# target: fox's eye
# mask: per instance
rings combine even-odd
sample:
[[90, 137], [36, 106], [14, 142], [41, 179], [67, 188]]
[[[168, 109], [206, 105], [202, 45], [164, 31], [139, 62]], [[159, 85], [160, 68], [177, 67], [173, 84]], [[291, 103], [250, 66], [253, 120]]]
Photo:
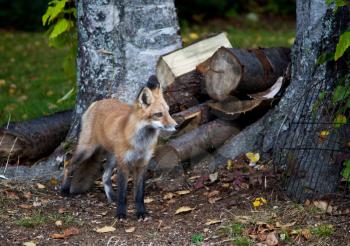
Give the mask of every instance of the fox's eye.
[[154, 112], [153, 117], [159, 118], [163, 116], [163, 113], [161, 112], [157, 112], [159, 113], [155, 113]]

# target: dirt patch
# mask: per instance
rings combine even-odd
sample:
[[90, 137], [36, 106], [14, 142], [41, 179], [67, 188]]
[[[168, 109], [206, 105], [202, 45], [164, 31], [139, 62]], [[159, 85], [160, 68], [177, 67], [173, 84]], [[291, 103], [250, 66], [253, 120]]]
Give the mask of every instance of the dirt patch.
[[[53, 179], [46, 183], [24, 183], [0, 181], [0, 218], [2, 226], [0, 228], [0, 245], [21, 245], [26, 242], [33, 242], [37, 245], [254, 245], [261, 243], [260, 245], [298, 245], [350, 245], [349, 199], [339, 198], [326, 201], [333, 211], [326, 212], [312, 204], [307, 206], [296, 204], [288, 200], [277, 189], [276, 177], [262, 166], [261, 170], [250, 167], [243, 160], [229, 164], [212, 175], [190, 171], [178, 179], [154, 179], [148, 184], [146, 200], [150, 218], [146, 221], [140, 222], [136, 220], [131, 191], [129, 198], [128, 221], [122, 222], [115, 220], [115, 205], [108, 204], [99, 181], [90, 193], [71, 198], [62, 198], [58, 191], [58, 181]], [[105, 226], [114, 227], [115, 231], [100, 233], [95, 231]], [[176, 213], [180, 207], [187, 212]], [[64, 239], [54, 239], [58, 234]]]

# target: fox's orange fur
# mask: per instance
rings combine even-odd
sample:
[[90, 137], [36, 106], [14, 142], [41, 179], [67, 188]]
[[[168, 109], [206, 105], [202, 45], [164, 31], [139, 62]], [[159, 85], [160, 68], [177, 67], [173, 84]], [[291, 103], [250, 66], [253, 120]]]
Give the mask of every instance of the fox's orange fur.
[[111, 177], [113, 168], [117, 165], [118, 173], [118, 205], [117, 216], [123, 219], [126, 215], [126, 188], [129, 172], [132, 171], [134, 175], [136, 207], [138, 217], [144, 217], [145, 211], [143, 202], [144, 184], [144, 175], [149, 161], [153, 154], [156, 143], [158, 138], [159, 130], [175, 130], [176, 122], [171, 117], [168, 112], [169, 108], [163, 97], [162, 91], [154, 77], [151, 77], [147, 87], [144, 87], [133, 105], [128, 105], [115, 99], [107, 99], [95, 102], [87, 109], [82, 118], [82, 126], [76, 151], [71, 161], [71, 165], [65, 170], [62, 191], [66, 193], [72, 192], [71, 187], [71, 180], [74, 175], [74, 170], [85, 161], [91, 159], [96, 152], [103, 151], [107, 153], [108, 159], [103, 176], [103, 181], [107, 197], [110, 202], [116, 200], [116, 195], [113, 191], [111, 184]]

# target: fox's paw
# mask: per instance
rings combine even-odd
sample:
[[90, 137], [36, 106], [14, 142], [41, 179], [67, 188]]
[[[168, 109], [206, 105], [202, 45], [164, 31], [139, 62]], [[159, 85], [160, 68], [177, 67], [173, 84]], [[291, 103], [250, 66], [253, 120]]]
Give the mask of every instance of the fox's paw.
[[147, 214], [144, 210], [143, 212], [136, 212], [136, 216], [139, 222], [140, 221], [147, 221], [149, 219], [148, 214], [148, 212]]
[[108, 202], [111, 203], [117, 202], [117, 196], [115, 192], [109, 192], [105, 195], [107, 195]]
[[61, 195], [65, 196], [69, 196], [71, 195], [70, 192], [70, 186], [68, 185], [64, 185], [64, 183], [61, 187], [60, 191]]
[[126, 206], [118, 206], [117, 209], [117, 213], [116, 215], [117, 219], [121, 220], [125, 220], [126, 218], [126, 213], [127, 215], [126, 210]]

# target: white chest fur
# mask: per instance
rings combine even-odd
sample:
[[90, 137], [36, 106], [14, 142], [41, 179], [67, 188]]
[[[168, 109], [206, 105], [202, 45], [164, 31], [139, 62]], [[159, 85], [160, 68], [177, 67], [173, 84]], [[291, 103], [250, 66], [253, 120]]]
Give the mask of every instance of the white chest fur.
[[125, 163], [130, 164], [132, 164], [138, 161], [143, 160], [147, 161], [148, 162], [151, 158], [153, 154], [153, 147], [157, 140], [159, 134], [159, 130], [155, 129], [152, 127], [148, 126], [144, 126], [138, 130], [134, 136], [131, 141], [131, 144], [133, 148], [129, 150], [125, 153], [124, 158]]

